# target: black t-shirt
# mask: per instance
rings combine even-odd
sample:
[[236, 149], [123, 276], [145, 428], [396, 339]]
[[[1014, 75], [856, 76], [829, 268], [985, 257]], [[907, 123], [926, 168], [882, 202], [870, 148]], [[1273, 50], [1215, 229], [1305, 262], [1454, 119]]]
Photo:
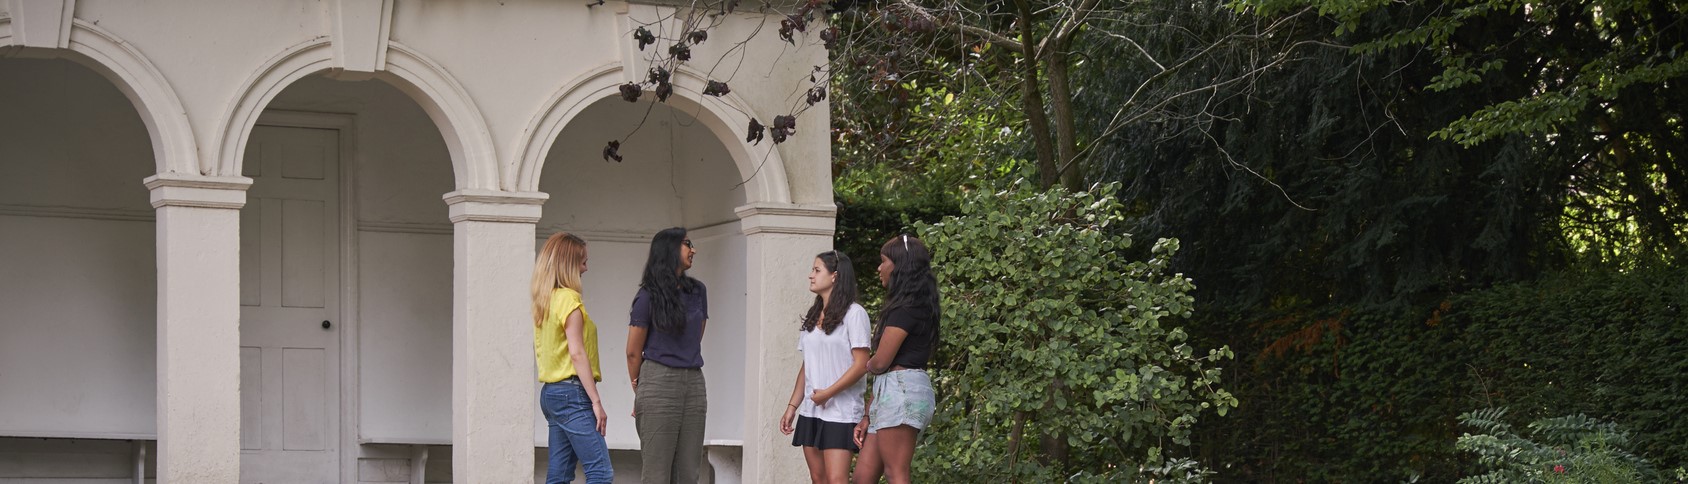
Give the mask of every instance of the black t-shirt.
[[928, 364], [938, 340], [938, 328], [932, 311], [924, 307], [904, 307], [891, 310], [885, 315], [880, 327], [872, 340], [876, 349], [886, 327], [896, 327], [905, 331], [907, 335], [898, 348], [892, 363], [910, 369], [925, 369]]

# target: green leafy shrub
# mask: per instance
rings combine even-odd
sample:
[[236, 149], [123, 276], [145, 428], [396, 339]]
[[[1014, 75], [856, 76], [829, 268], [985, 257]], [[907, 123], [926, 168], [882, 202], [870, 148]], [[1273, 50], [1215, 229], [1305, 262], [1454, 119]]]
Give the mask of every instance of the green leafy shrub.
[[1598, 421], [1581, 414], [1570, 416], [1541, 419], [1529, 424], [1529, 437], [1517, 434], [1505, 420], [1506, 408], [1491, 408], [1464, 414], [1459, 418], [1464, 425], [1474, 427], [1481, 433], [1463, 435], [1456, 441], [1459, 450], [1473, 453], [1489, 472], [1459, 480], [1463, 484], [1540, 483], [1613, 483], [1656, 482], [1664, 478], [1646, 460], [1628, 452], [1629, 434], [1611, 423]]
[[996, 193], [975, 193], [964, 200], [961, 215], [918, 226], [919, 234], [934, 248], [943, 301], [943, 343], [933, 370], [939, 411], [916, 456], [917, 482], [1097, 481], [1159, 477], [1200, 480], [1206, 472], [1189, 459], [1170, 459], [1176, 447], [1190, 444], [1191, 428], [1208, 410], [1224, 416], [1238, 401], [1219, 387], [1221, 362], [1233, 356], [1227, 347], [1198, 354], [1181, 328], [1169, 324], [1193, 312], [1192, 280], [1166, 270], [1179, 245], [1176, 239], [1157, 240], [1145, 261], [1130, 258], [1131, 237], [1118, 231], [1123, 219], [1113, 184], [1087, 192], [1033, 191], [1025, 187]]

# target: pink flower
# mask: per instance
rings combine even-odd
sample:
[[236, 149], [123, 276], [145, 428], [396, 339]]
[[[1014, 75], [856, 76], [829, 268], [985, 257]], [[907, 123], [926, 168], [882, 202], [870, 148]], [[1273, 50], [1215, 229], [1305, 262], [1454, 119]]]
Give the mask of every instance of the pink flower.
[[1560, 465], [1555, 465], [1553, 469], [1555, 473], [1565, 473], [1565, 468], [1562, 464]]

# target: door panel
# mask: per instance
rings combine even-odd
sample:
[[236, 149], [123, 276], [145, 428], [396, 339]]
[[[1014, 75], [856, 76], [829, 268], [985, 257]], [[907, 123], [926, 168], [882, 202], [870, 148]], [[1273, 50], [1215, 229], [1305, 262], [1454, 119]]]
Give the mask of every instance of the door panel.
[[240, 481], [254, 483], [329, 483], [338, 481], [340, 457], [339, 325], [323, 328], [323, 321], [334, 322], [339, 313], [339, 134], [337, 130], [259, 125], [252, 131], [243, 172], [254, 180], [241, 219], [242, 460]]

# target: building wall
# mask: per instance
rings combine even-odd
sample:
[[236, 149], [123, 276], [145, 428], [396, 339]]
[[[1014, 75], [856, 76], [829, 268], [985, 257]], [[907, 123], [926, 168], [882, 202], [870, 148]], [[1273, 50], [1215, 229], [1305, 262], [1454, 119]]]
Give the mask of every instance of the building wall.
[[[612, 408], [632, 406], [620, 357], [628, 307], [651, 233], [667, 226], [690, 227], [701, 251], [693, 273], [711, 287], [712, 323], [705, 344], [711, 403], [708, 439], [736, 460], [742, 444], [748, 474], [770, 483], [801, 475], [799, 454], [778, 442], [764, 416], [789, 389], [785, 368], [797, 361], [786, 324], [808, 302], [800, 287], [809, 256], [828, 247], [831, 197], [824, 104], [801, 118], [797, 137], [782, 145], [742, 143], [742, 121], [784, 115], [803, 93], [793, 90], [826, 55], [817, 47], [793, 48], [775, 39], [760, 13], [728, 14], [688, 68], [709, 73], [714, 59], [735, 69], [711, 75], [735, 86], [729, 99], [699, 98], [695, 77], [669, 105], [621, 103], [605, 87], [644, 77], [643, 55], [625, 38], [632, 25], [658, 20], [672, 11], [652, 6], [523, 0], [497, 2], [392, 0], [375, 23], [348, 20], [347, 10], [383, 2], [64, 0], [72, 14], [58, 43], [40, 35], [24, 36], [13, 15], [43, 15], [44, 9], [9, 11], [17, 3], [0, 4], [0, 175], [0, 329], [0, 436], [29, 437], [81, 438], [146, 440], [159, 433], [165, 379], [159, 335], [167, 319], [157, 283], [164, 276], [163, 237], [141, 179], [160, 172], [187, 177], [239, 177], [239, 149], [258, 110], [338, 114], [350, 118], [352, 230], [343, 234], [353, 268], [347, 291], [357, 305], [340, 327], [354, 336], [341, 353], [355, 387], [345, 393], [346, 479], [382, 483], [407, 475], [419, 449], [430, 449], [429, 482], [450, 476], [452, 428], [453, 415], [453, 330], [461, 330], [464, 287], [488, 276], [465, 278], [443, 194], [467, 188], [514, 195], [533, 190], [550, 194], [535, 235], [574, 230], [592, 241], [593, 269], [587, 276], [589, 308], [603, 329], [605, 397]], [[610, 440], [620, 465], [636, 456], [632, 419], [613, 411]], [[638, 119], [645, 123], [622, 149], [623, 163], [606, 162], [598, 155], [605, 141], [623, 136]], [[30, 452], [30, 439], [0, 441], [0, 465]], [[357, 64], [347, 52], [377, 52], [394, 64]], [[353, 30], [383, 33], [380, 43], [345, 40]], [[761, 27], [760, 37], [734, 52], [734, 41]], [[542, 446], [545, 433], [535, 424], [534, 441]]]
[[0, 168], [0, 309], [0, 409], [0, 435], [151, 436], [154, 432], [154, 324], [153, 213], [140, 180], [152, 172], [151, 150], [143, 124], [128, 101], [106, 80], [82, 66], [64, 60], [0, 59]]

